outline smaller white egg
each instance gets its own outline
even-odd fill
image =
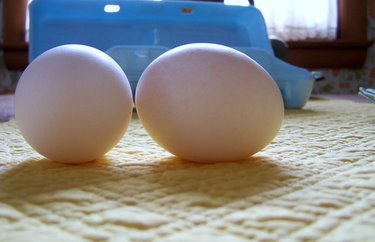
[[[249,57],[231,48],[214,44],[188,44],[171,50],[160,56],[146,68],[139,81],[136,92],[136,106],[139,117],[145,129],[158,144],[173,154],[183,159],[200,162],[213,162],[242,160],[261,150],[270,143],[280,129],[284,114],[284,108],[281,95],[276,83],[264,69]]]
[[[24,138],[37,152],[51,160],[69,163],[80,163],[94,160],[102,156],[114,146],[121,139],[130,123],[133,105],[131,87],[125,74],[116,62],[103,52],[91,47],[80,45],[64,45],[48,50],[38,57],[26,68],[18,83],[15,94],[15,114],[16,122]]]

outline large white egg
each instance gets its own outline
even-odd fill
[[[177,47],[163,54],[148,66],[140,78],[136,92],[136,106],[139,117],[145,129],[158,144],[173,154],[183,159],[200,162],[214,162],[242,160],[261,150],[272,141],[281,126],[284,115],[284,108],[281,94],[276,83],[264,69],[249,57],[231,48],[215,44],[202,44],[198,43]]]
[[[19,80],[15,94],[15,116],[17,124],[26,141],[38,152],[51,160],[69,163],[78,163],[90,161],[100,157],[112,148],[123,136],[130,122],[133,107],[132,94],[129,83],[125,74],[116,62],[103,52],[91,47],[80,45],[63,45],[47,51],[34,60],[26,69]]]

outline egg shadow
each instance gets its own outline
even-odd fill
[[[297,109],[286,109],[285,112],[285,118],[289,119],[300,118],[304,118],[317,117],[325,115],[330,114],[329,112],[325,111],[318,111],[313,109],[307,108],[303,107],[305,108]]]
[[[61,190],[72,189],[87,186],[93,186],[100,183],[116,179],[120,179],[126,174],[121,174],[115,170],[115,168],[109,165],[105,157],[94,161],[81,164],[67,164],[53,161],[46,159],[31,159],[23,161],[2,173],[0,176],[0,192],[4,193],[13,197],[21,198]]]
[[[214,208],[225,204],[259,195],[284,186],[286,180],[296,178],[280,165],[277,161],[265,156],[254,156],[242,161],[232,162],[210,163],[196,163],[183,160],[173,156],[158,161],[156,162],[162,165],[150,167],[151,173],[143,178],[147,182],[154,184],[158,184],[165,196],[159,201],[168,200],[170,196],[177,197],[180,202],[189,203],[189,206],[196,206],[208,208]]]
[[[136,196],[143,193],[154,193],[156,201],[163,203],[163,199],[172,197],[180,202],[187,202],[191,206],[210,208],[264,193],[282,186],[284,181],[294,177],[284,168],[280,167],[278,162],[267,157],[254,156],[242,161],[236,162],[212,163],[196,163],[182,160],[176,157],[172,156],[160,159],[151,159],[137,162],[131,161],[116,162],[116,160],[105,158],[92,162],[76,165],[65,164],[51,161],[46,159],[36,160],[27,160],[7,170],[0,175],[0,199],[10,201],[15,198],[25,202],[42,194],[52,194],[56,191],[62,191],[75,192],[75,190],[85,190],[88,186],[92,191],[105,189],[119,197],[119,188],[123,196]],[[127,192],[131,190],[133,193]]]

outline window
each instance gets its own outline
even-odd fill
[[[337,36],[335,40],[331,41],[308,40],[302,41],[289,41],[289,53],[287,59],[292,64],[313,68],[362,68],[365,59],[367,54],[367,49],[372,43],[367,40],[367,10],[369,9],[368,4],[373,5],[375,4],[375,0],[337,0],[338,14]]]
[[[375,0],[337,0],[338,25],[337,26],[337,38],[333,40],[316,40],[312,39],[306,40],[288,40],[289,52],[287,61],[295,65],[310,68],[361,68],[367,53],[367,49],[371,44],[367,39],[367,1],[373,5]],[[25,40],[25,20],[27,0],[3,0],[3,7],[4,39],[1,47],[4,52],[5,61],[9,69],[22,69],[26,67],[27,63],[27,52],[28,46]]]
[[[315,39],[334,40],[336,39],[337,25],[337,0],[281,0],[260,0],[255,1],[255,5],[262,13],[265,19],[269,34],[272,36],[276,36],[284,40],[298,40]]]

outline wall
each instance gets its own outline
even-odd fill
[[[367,87],[375,87],[375,44],[368,51],[367,58],[363,69],[353,70],[344,69],[336,70],[322,70],[325,77],[325,80],[315,83],[313,92],[316,93],[344,93],[342,94],[356,93],[360,86]],[[10,71],[5,68],[2,51],[0,49],[0,93],[6,93],[14,91],[21,72],[19,71]],[[370,40],[375,41],[375,19],[369,12],[368,17],[369,21],[368,34]],[[2,39],[2,6],[3,0],[0,0],[0,42]]]
[[[0,94],[3,93],[7,93],[14,92],[17,82],[22,72],[18,71],[10,71],[6,69],[3,58],[3,53],[0,49]],[[3,0],[0,0],[0,43],[2,43],[3,37],[3,30],[2,32],[3,26],[2,18],[3,10]]]

